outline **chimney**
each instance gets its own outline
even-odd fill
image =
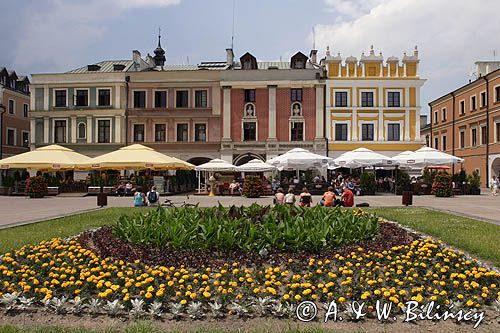
[[[317,62],[317,53],[318,51],[314,49],[310,51],[310,57],[311,63],[316,64]]]
[[[134,62],[139,64],[141,59],[141,53],[137,50],[133,50],[132,52],[133,54],[132,59]]]
[[[232,66],[234,62],[234,54],[232,48],[228,48],[227,50],[226,48],[227,60],[227,65]]]

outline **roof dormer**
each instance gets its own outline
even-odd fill
[[[295,69],[305,69],[308,58],[308,57],[301,52],[299,51],[293,56],[292,56],[290,64],[290,68]]]
[[[240,56],[241,69],[246,70],[257,69],[257,61],[255,57],[251,54],[248,52],[241,57]]]

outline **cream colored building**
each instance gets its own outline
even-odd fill
[[[331,56],[329,48],[323,62],[327,71],[326,90],[326,136],[328,140],[328,155],[334,158],[345,152],[361,147],[365,147],[389,156],[393,156],[405,150],[416,150],[422,146],[420,134],[420,89],[426,80],[419,78],[418,69],[419,64],[418,51],[416,47],[412,55],[404,55],[401,62],[395,57],[389,57],[384,61],[382,54],[376,55],[372,46],[368,55],[362,54],[361,59],[351,56],[343,60],[340,53],[336,56]]]

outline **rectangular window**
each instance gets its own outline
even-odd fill
[[[292,88],[291,91],[291,102],[302,102],[302,88]]]
[[[496,142],[500,142],[500,122],[499,122],[495,124],[496,128]]]
[[[66,120],[55,120],[54,123],[54,142],[57,143],[65,143],[66,141]]]
[[[145,108],[146,106],[146,91],[134,91],[133,98],[134,96],[134,100],[133,102],[134,108]]]
[[[98,106],[110,106],[111,104],[111,93],[110,89],[98,89]]]
[[[243,141],[255,141],[256,139],[256,123],[254,122],[244,122],[243,125]]]
[[[292,122],[291,125],[291,141],[303,141],[304,137],[304,123],[302,122]]]
[[[361,92],[361,106],[364,107],[373,107],[374,105],[374,103],[373,92]]]
[[[9,99],[8,104],[8,110],[9,114],[15,114],[15,104],[14,100]]]
[[[111,127],[110,120],[98,120],[98,143],[110,143],[111,133]]]
[[[189,91],[187,90],[177,90],[176,93],[176,108],[187,108],[188,106],[188,101]]]
[[[348,137],[348,125],[346,124],[335,124],[335,141],[347,141]]]
[[[188,128],[188,124],[184,123],[178,123],[177,126],[177,141],[180,142],[188,142],[189,138]]]
[[[434,113],[434,122],[435,124],[438,123],[438,113],[436,110]]]
[[[347,107],[348,103],[347,104],[347,99],[348,93],[344,91],[338,91],[336,92],[335,93],[335,107]]]
[[[23,103],[23,115],[26,119],[29,115],[29,105],[25,103],[24,105]]]
[[[399,123],[395,123],[393,124],[388,124],[388,141],[399,141],[400,139],[400,125]]]
[[[207,140],[207,131],[206,124],[195,124],[195,141],[198,142],[206,142]]]
[[[471,110],[474,111],[476,110],[476,96],[472,96],[471,99]]]
[[[438,150],[439,148],[438,142],[439,143],[438,137],[435,137],[434,140],[434,148]]]
[[[29,132],[23,131],[22,134],[22,146],[26,148],[30,147],[29,146]]]
[[[245,103],[249,103],[250,102],[254,103],[255,101],[256,92],[255,89],[245,89],[244,92],[244,99]]]
[[[486,96],[486,92],[481,92],[481,107],[486,107],[487,103]]]
[[[447,148],[447,138],[448,137],[444,136],[442,138],[442,149],[444,152]]]
[[[15,144],[15,138],[16,134],[14,129],[7,129],[7,145],[14,146]]]
[[[155,124],[155,142],[165,142],[166,140],[166,124]]]
[[[66,107],[67,105],[67,94],[66,90],[55,90],[55,107]]]
[[[198,108],[205,108],[208,106],[207,99],[208,101],[207,94],[208,96],[207,90],[196,90],[195,93],[195,107]]]
[[[460,144],[460,148],[465,148],[465,131],[460,131],[460,138],[459,136]]]
[[[154,107],[157,108],[166,108],[167,106],[167,91],[155,91],[155,98]]]
[[[443,122],[446,121],[446,108],[443,108],[442,111],[442,120]]]
[[[86,89],[77,89],[76,91],[76,95],[75,106],[78,106],[83,107],[88,106],[88,90]]]
[[[400,92],[388,92],[388,107],[400,107]]]
[[[472,147],[476,147],[477,145],[477,129],[475,128],[474,127],[471,131],[471,141]]]
[[[487,132],[487,127],[485,126],[481,126],[480,131],[481,129],[481,145],[486,145],[488,141]]]
[[[495,100],[496,102],[500,102],[500,86],[496,86],[498,87],[495,87]]]
[[[465,101],[460,101],[460,114],[464,114],[465,112]]]
[[[362,124],[362,141],[373,141],[374,139],[374,124]]]
[[[133,130],[134,129],[133,133],[134,137],[134,142],[144,142],[145,138],[145,135],[144,124],[134,124]]]

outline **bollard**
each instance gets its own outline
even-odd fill
[[[97,206],[98,206],[102,207],[107,206],[107,194],[102,192],[97,194]]]
[[[406,206],[412,205],[412,201],[413,193],[412,191],[403,191],[402,196],[402,204]]]

